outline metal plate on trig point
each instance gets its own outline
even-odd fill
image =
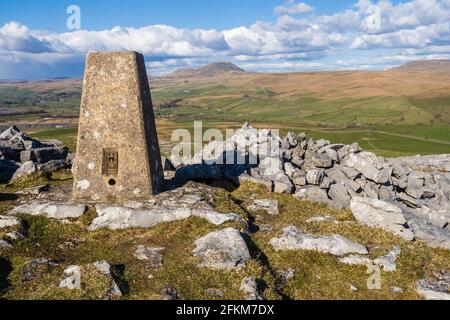
[[[118,172],[118,152],[114,150],[109,149],[105,149],[103,152],[103,173],[106,175],[116,175]]]

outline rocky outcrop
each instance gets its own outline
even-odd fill
[[[227,179],[236,183],[250,182],[262,185],[272,192],[294,194],[296,198],[320,202],[337,209],[351,209],[357,220],[371,227],[378,227],[409,240],[418,238],[435,247],[450,248],[450,155],[390,159],[378,157],[372,153],[363,151],[357,143],[350,145],[332,144],[328,141],[308,139],[304,133],[298,134],[288,133],[286,137],[280,137],[270,130],[257,130],[246,124],[228,140],[222,143],[215,141],[205,146],[201,153],[197,154],[191,159],[186,158],[177,162],[178,171],[176,175],[180,180],[215,179]],[[225,159],[244,159],[244,163],[228,164]]]
[[[13,227],[20,227],[22,224],[21,220],[15,217],[5,216],[0,216],[0,230]]]
[[[418,293],[428,300],[450,300],[450,290],[449,292],[450,284],[450,272],[446,270],[442,270],[437,272],[435,271],[434,273],[436,280],[423,279],[416,282],[416,289]]]
[[[396,261],[400,254],[401,254],[401,250],[399,246],[396,246],[389,252],[384,256],[379,257],[373,260],[367,257],[353,254],[339,259],[340,262],[349,265],[364,265],[368,266],[373,265],[378,266],[386,272],[394,272],[397,270]]]
[[[338,235],[318,237],[304,233],[296,227],[290,226],[283,229],[283,235],[280,237],[271,239],[270,243],[276,251],[291,250],[309,250],[332,254],[338,256],[342,256],[353,253],[364,254],[368,254],[367,248],[350,240]]]
[[[59,146],[55,144],[43,143],[37,140],[31,138],[25,134],[17,127],[13,126],[0,133],[0,183],[7,183],[11,181],[31,174],[37,171],[52,172],[62,169],[71,167],[73,158],[69,153],[68,148]]]
[[[215,225],[220,225],[230,221],[244,221],[244,219],[233,213],[225,214],[219,213],[211,209],[200,209],[185,207],[176,207],[156,205],[145,208],[135,208],[123,206],[113,206],[97,205],[96,208],[98,216],[92,222],[89,228],[92,231],[102,228],[114,230],[133,228],[150,228],[162,223],[183,220],[193,217],[197,217],[202,218]]]
[[[87,209],[86,205],[79,204],[47,203],[34,202],[20,205],[8,212],[9,215],[24,214],[35,216],[44,216],[48,218],[55,219],[60,219],[79,218],[85,213]]]
[[[410,229],[406,228],[406,224],[407,222],[402,212],[401,208],[393,204],[379,200],[368,198],[354,197],[351,202],[351,209],[354,216],[360,223],[373,227],[378,227],[404,238],[408,240],[413,240],[414,236]]]
[[[241,234],[237,229],[231,228],[227,228],[219,231],[210,233],[195,241],[195,248],[193,252],[193,256],[200,258],[200,266],[213,269],[239,269],[245,266],[246,261],[251,258],[247,245]]]

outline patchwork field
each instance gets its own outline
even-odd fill
[[[432,62],[423,62],[409,67],[381,72],[363,72],[355,71],[277,74],[248,73],[230,64],[213,64],[197,69],[182,71],[163,77],[154,77],[150,79],[155,112],[159,118],[158,129],[165,140],[170,136],[170,128],[191,128],[194,120],[204,120],[204,125],[224,128],[224,124],[234,127],[239,126],[245,121],[250,121],[258,127],[280,128],[283,133],[288,130],[307,131],[314,138],[322,137],[335,142],[350,143],[357,140],[364,148],[382,156],[423,155],[450,152],[450,73],[448,68],[432,68]],[[0,84],[0,127],[15,123],[29,127],[34,131],[56,126],[76,128],[81,89],[81,79],[64,79],[51,81]],[[72,139],[75,135],[74,129],[63,129],[39,132],[38,138]]]

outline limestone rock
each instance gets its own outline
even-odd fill
[[[284,193],[291,194],[294,189],[294,187],[288,176],[283,173],[278,173],[274,178],[274,192],[277,193]]]
[[[325,177],[324,170],[310,170],[308,171],[307,172],[307,182],[312,185],[320,185]]]
[[[340,257],[339,262],[349,265],[369,265],[373,264],[373,262],[370,258],[358,255],[353,254],[341,258]]]
[[[397,193],[397,199],[407,205],[408,207],[413,208],[417,208],[421,207],[421,203],[420,200],[417,199],[408,195],[405,193]]]
[[[195,243],[196,247],[193,252],[193,256],[201,258],[200,266],[215,269],[229,269],[242,268],[251,257],[246,243],[237,229],[231,228],[227,228],[219,231],[210,233],[199,239]]]
[[[239,221],[244,222],[244,219],[240,216],[234,213],[225,214],[219,213],[213,210],[197,209],[193,209],[192,211],[192,215],[201,218],[205,219],[209,222],[215,225],[221,225],[227,222],[234,221]]]
[[[359,222],[368,226],[381,228],[396,235],[408,240],[414,239],[414,236],[410,229],[406,228],[407,221],[403,215],[401,208],[393,204],[374,199],[356,197],[351,200],[350,208],[355,218]]]
[[[13,240],[11,241],[21,240],[25,238],[25,236],[21,233],[17,231],[13,231],[8,233],[4,236],[8,239]]]
[[[109,287],[105,297],[107,299],[113,299],[113,298],[122,296],[122,293],[118,285],[112,275],[111,270],[111,265],[107,262],[103,260],[104,261],[98,261],[93,263],[92,266],[104,275],[109,281]]]
[[[85,205],[73,204],[51,203],[46,203],[32,202],[34,203],[24,204],[19,206],[9,211],[9,215],[21,214],[25,214],[35,216],[44,216],[48,218],[57,219],[79,218],[86,212],[87,208]]]
[[[21,133],[21,130],[16,126],[12,126],[5,130],[0,133],[0,140],[4,140],[5,141],[10,140],[15,136],[20,133]]]
[[[0,214],[0,229],[3,229],[13,227],[20,227],[22,224],[21,220],[17,218],[8,216],[1,216]]]
[[[331,158],[326,154],[317,154],[313,156],[312,160],[314,164],[315,167],[320,168],[329,168],[333,166],[333,162]]]
[[[400,247],[397,246],[385,256],[379,257],[373,260],[367,257],[362,256],[358,255],[349,255],[345,257],[339,259],[340,262],[349,265],[367,265],[365,266],[375,265],[380,267],[386,272],[396,272],[396,261],[401,252]]]
[[[150,228],[158,224],[163,223],[187,219],[192,215],[191,209],[187,208],[170,209],[159,207],[152,209],[135,209],[124,207],[112,207],[101,205],[97,205],[96,208],[98,216],[94,219],[88,229],[92,231],[102,228],[106,228],[113,230],[132,228]]]
[[[253,277],[247,277],[242,280],[239,290],[243,292],[246,296],[246,300],[254,301],[259,300],[263,300],[263,299],[260,294],[258,285],[257,280]]]
[[[271,238],[270,243],[276,251],[291,250],[312,250],[320,252],[327,253],[338,256],[346,255],[351,253],[368,254],[366,247],[345,238],[339,235],[327,236],[322,237],[310,235],[304,233],[294,226],[290,226],[283,229],[283,235],[278,238]]]
[[[280,282],[285,282],[289,280],[294,278],[295,276],[295,270],[291,268],[283,270],[277,270],[276,273],[278,279],[282,281]]]
[[[428,222],[418,218],[414,216],[408,215],[408,225],[413,232],[416,238],[423,240],[428,246],[436,248],[442,248],[450,250],[450,233],[448,229],[444,229],[433,225]]]
[[[71,265],[73,266],[70,266],[66,269],[64,271],[65,278],[60,282],[59,287],[60,288],[66,288],[70,290],[76,290],[81,289],[81,269],[80,267],[76,265]]]
[[[164,248],[160,248],[148,247],[143,245],[139,245],[136,250],[134,254],[135,257],[139,260],[148,262],[148,266],[151,268],[159,268],[163,266],[163,256],[160,252],[166,249]]]
[[[31,175],[37,171],[37,167],[33,161],[29,161],[24,163],[19,168],[14,174],[12,178],[12,180],[15,180],[25,176]]]
[[[379,169],[377,165],[378,158],[372,154],[367,152],[363,152],[357,154],[353,153],[349,155],[348,159],[344,163],[344,165],[357,170],[368,179],[380,184],[383,184],[389,181],[389,179],[392,173],[392,169],[389,168]]]
[[[239,183],[243,184],[241,183],[247,182],[261,185],[265,187],[271,192],[273,189],[273,182],[270,180],[259,177],[253,177],[246,174],[244,174],[239,177]]]
[[[434,274],[438,277],[436,281],[424,279],[417,281],[416,285],[416,289],[418,293],[428,300],[450,300],[450,272],[446,271],[439,272]]]
[[[280,159],[278,158],[272,157],[268,157],[264,159],[263,159],[259,165],[259,168],[262,176],[267,177],[271,177],[275,176],[280,173],[283,173],[282,168],[282,163]]]
[[[307,175],[305,171],[298,170],[297,169],[293,175],[293,182],[295,185],[296,186],[303,186],[307,185]]]
[[[180,205],[184,200],[179,200],[176,206],[155,206],[147,208],[134,208],[122,206],[117,206],[97,205],[96,210],[98,216],[94,219],[89,227],[90,232],[102,228],[107,228],[111,230],[115,230],[133,228],[151,228],[159,224],[175,221],[184,220],[194,216],[205,219],[212,224],[219,225],[231,221],[244,221],[244,219],[238,215],[233,213],[227,214],[222,214],[213,210],[201,209],[189,209],[189,203],[185,206]]]
[[[329,191],[328,194],[329,196],[333,201],[331,206],[337,209],[341,209],[348,208],[350,205],[351,198],[347,191],[346,187],[342,184],[338,183],[331,186]]]
[[[308,186],[298,189],[294,195],[294,197],[301,200],[306,199],[315,202],[323,203],[325,204],[332,205],[332,203],[327,194],[325,190],[321,189],[320,187],[312,186]]]
[[[399,246],[397,246],[385,256],[379,257],[374,260],[374,264],[379,266],[383,268],[384,271],[389,272],[395,272],[396,270],[396,261],[401,252],[401,250]]]
[[[287,161],[284,165],[284,170],[286,174],[289,178],[293,178],[294,174],[296,170],[296,169],[292,163],[288,162]]]
[[[250,205],[247,209],[255,212],[261,210],[266,211],[268,214],[273,215],[278,215],[279,213],[279,205],[278,200],[270,199],[258,199],[253,201],[252,205]]]

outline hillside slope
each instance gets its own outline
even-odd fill
[[[231,122],[238,123],[246,120],[274,127],[306,129],[332,140],[339,138],[343,142],[358,141],[370,150],[384,156],[444,153],[450,153],[450,74],[448,61],[427,61],[411,63],[403,67],[385,71],[352,71],[297,73],[250,73],[231,63],[220,62],[193,69],[181,70],[165,76],[150,79],[153,101],[157,115],[176,121],[208,120],[217,123]],[[0,84],[0,126],[6,123],[23,125],[33,122],[33,126],[50,123],[46,119],[52,116],[57,118],[55,123],[76,125],[81,92],[81,79],[64,79],[66,80]]]

